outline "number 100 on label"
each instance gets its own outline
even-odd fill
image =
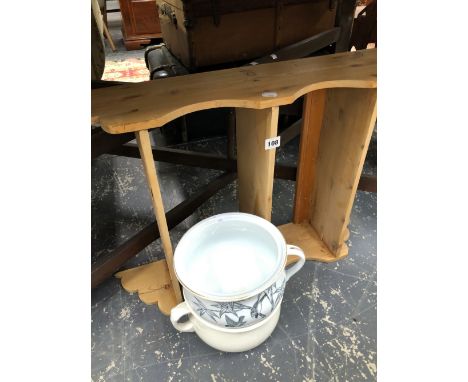
[[[268,150],[276,148],[280,146],[280,136],[275,137],[271,138],[265,140],[265,150]]]

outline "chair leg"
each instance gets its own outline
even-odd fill
[[[103,30],[104,34],[107,39],[112,50],[114,53],[116,50],[116,48],[111,35],[110,34],[107,27],[106,23],[104,21],[103,26]]]

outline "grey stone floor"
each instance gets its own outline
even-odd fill
[[[179,333],[172,326],[168,318],[160,313],[156,307],[143,304],[136,294],[131,295],[122,289],[117,279],[108,280],[92,292],[92,381],[328,381],[376,381],[377,356],[376,351],[376,211],[377,195],[358,191],[350,222],[349,256],[340,262],[329,264],[310,262],[288,282],[285,292],[279,324],[268,340],[257,348],[244,353],[235,354],[221,353],[204,344],[194,333]],[[92,261],[127,238],[153,220],[150,198],[140,160],[105,155],[92,162],[92,251],[96,254]],[[166,210],[173,207],[203,184],[217,176],[220,172],[161,163],[158,167]],[[218,193],[170,233],[175,247],[185,231],[196,222],[213,214],[237,210],[235,182]],[[283,224],[291,220],[294,189],[294,182],[275,179],[272,220],[274,224]],[[159,239],[124,266],[128,268],[162,258]],[[277,161],[283,163],[295,163],[297,155],[297,139],[277,151]],[[221,138],[189,145],[192,150],[223,152],[224,143]],[[365,172],[376,172],[373,164],[366,163]]]

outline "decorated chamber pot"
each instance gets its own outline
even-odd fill
[[[275,309],[263,320],[254,324],[245,327],[225,328],[211,323],[203,319],[196,313],[192,309],[188,303],[184,301],[172,309],[170,318],[173,325],[176,329],[182,332],[195,332],[203,342],[218,350],[226,352],[238,352],[247,351],[256,347],[265,341],[274,330],[279,320],[281,304],[279,302]],[[182,322],[183,317],[189,318]]]
[[[211,324],[226,328],[241,328],[256,324],[268,317],[276,308],[281,303],[286,283],[305,263],[304,251],[295,246],[287,245],[280,231],[268,221],[254,215],[242,213],[227,213],[208,218],[196,224],[183,236],[176,249],[174,256],[174,265],[176,276],[182,285],[186,302],[194,313]],[[298,256],[299,261],[286,270],[285,267],[288,254]]]

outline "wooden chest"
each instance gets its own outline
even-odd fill
[[[336,10],[336,0],[157,0],[159,16],[164,41],[171,52],[187,67],[193,69],[209,65],[254,59],[271,53],[275,50],[299,41],[331,28],[334,26]]]

